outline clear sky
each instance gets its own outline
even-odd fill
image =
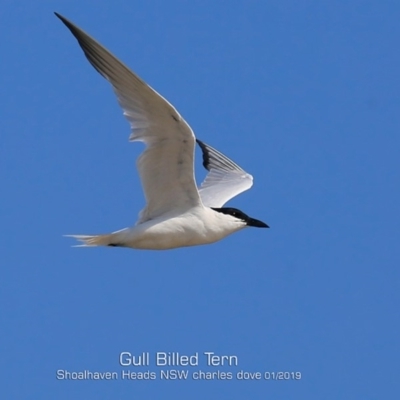
[[[29,399],[393,399],[399,392],[400,192],[399,188],[400,104],[400,3],[393,1],[170,1],[4,0],[1,7],[0,76],[1,117],[0,170],[1,357],[2,399]],[[246,229],[216,244],[161,252],[108,248],[78,249],[63,234],[105,233],[132,225],[144,203],[135,163],[143,145],[128,142],[129,128],[107,82],[90,66],[72,35],[52,12],[63,14],[106,46],[176,107],[200,139],[222,151],[254,176],[254,188],[228,203],[269,224],[271,229]],[[198,366],[165,367],[155,364],[156,352],[175,352],[189,356],[198,354]],[[118,380],[57,380],[56,371],[117,372]],[[150,354],[150,366],[120,366],[119,353]],[[204,352],[235,357],[238,365],[208,365]],[[155,373],[155,380],[122,379],[122,371]],[[195,379],[194,372],[231,373],[232,379]],[[172,369],[188,371],[187,379],[165,380],[159,374]],[[301,379],[272,380],[277,372],[301,373]],[[236,375],[242,371],[262,374],[262,379],[239,380]],[[205,176],[197,152],[196,175]]]

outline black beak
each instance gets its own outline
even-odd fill
[[[269,226],[263,222],[252,218],[250,218],[245,222],[247,222],[247,226],[262,228],[269,228]]]

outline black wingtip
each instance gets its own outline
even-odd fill
[[[78,27],[76,26],[70,21],[66,18],[60,14],[56,12],[54,12],[54,13],[70,31],[75,37],[78,41],[81,47],[85,53],[86,55],[86,52],[84,48],[85,40],[90,39],[94,41],[96,41]],[[90,59],[88,60],[92,63]],[[88,57],[87,54],[86,57]]]
[[[196,141],[202,151],[203,161],[203,165],[205,169],[209,171],[210,170],[209,165],[209,156],[208,151],[206,146],[203,142],[196,138]]]
[[[53,13],[57,16],[55,17],[59,18],[63,23],[63,24],[71,30],[71,28],[72,24],[64,17],[60,14],[56,12]]]
[[[81,30],[77,27],[70,21],[66,18],[60,14],[56,12],[54,12],[54,13],[64,24],[73,34],[75,36],[80,33]]]
[[[60,14],[56,12],[53,13],[57,16],[55,17],[57,17],[61,20],[63,21],[65,18]]]

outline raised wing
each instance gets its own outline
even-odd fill
[[[220,208],[229,200],[251,187],[253,183],[253,177],[231,160],[215,149],[201,141],[196,139],[203,153],[203,165],[209,172],[199,188],[200,197],[204,205],[209,207]]]
[[[97,71],[111,83],[126,117],[130,123],[132,130],[129,140],[134,141],[143,141],[148,146],[138,159],[137,164],[147,204],[145,208],[141,213],[139,223],[154,218],[175,209],[183,210],[198,205],[202,204],[196,187],[193,168],[195,137],[190,127],[173,106],[143,81],[101,45],[79,28],[62,16],[55,13],[74,35],[88,60]]]

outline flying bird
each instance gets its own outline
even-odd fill
[[[112,86],[124,114],[131,126],[130,141],[140,141],[146,143],[146,148],[137,161],[137,166],[146,199],[146,207],[140,212],[138,221],[134,226],[107,234],[93,235],[66,235],[80,241],[82,247],[109,246],[159,250],[213,243],[229,235],[246,227],[268,228],[268,224],[252,218],[236,208],[223,207],[226,202],[252,186],[253,178],[234,162],[212,147],[196,138],[191,128],[174,107],[94,39],[67,19],[59,14],[55,13],[76,38],[86,57],[91,64]],[[209,171],[200,187],[196,186],[194,174],[194,152],[196,141],[202,150],[204,167]]]

